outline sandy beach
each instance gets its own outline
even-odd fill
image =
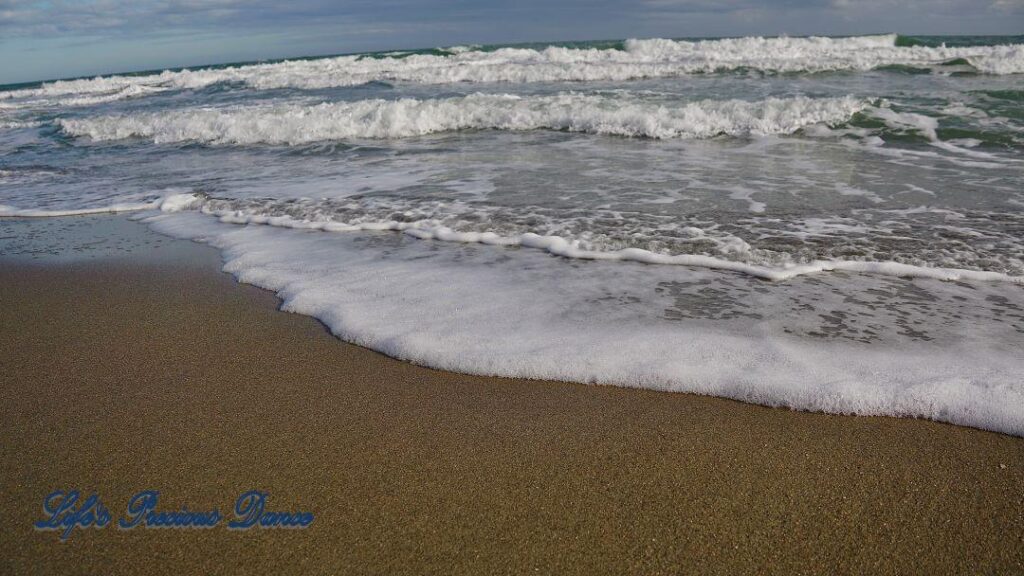
[[[489,574],[860,573],[1021,573],[1024,567],[1024,439],[922,420],[832,416],[760,407],[709,397],[561,383],[466,376],[413,366],[336,340],[313,318],[279,312],[275,295],[237,282],[219,270],[219,254],[206,246],[166,239],[120,217],[103,217],[115,230],[102,257],[88,260],[89,242],[73,240],[69,229],[88,230],[98,220],[49,220],[50,232],[65,230],[62,247],[80,245],[78,258],[56,258],[56,250],[8,243],[0,267],[0,489],[0,573],[29,573]],[[76,530],[65,543],[54,532],[34,531],[44,496],[56,488],[98,492],[116,517],[132,493],[160,489],[162,506],[230,506],[238,494],[253,488],[268,492],[274,508],[310,510],[317,519],[306,530]]]

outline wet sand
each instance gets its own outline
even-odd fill
[[[1024,573],[1024,439],[921,420],[831,416],[760,407],[708,397],[582,385],[467,376],[417,367],[338,341],[312,318],[278,312],[275,296],[220,274],[217,252],[193,243],[165,240],[119,218],[136,249],[106,251],[102,258],[54,258],[45,248],[0,249],[0,339],[0,573],[492,574],[859,573]],[[312,511],[316,521],[306,530],[158,530],[78,529],[62,544],[57,533],[34,531],[45,495],[58,488],[98,492],[116,519],[137,490],[160,489],[162,509],[230,509],[237,495],[253,487],[270,493],[270,509]]]

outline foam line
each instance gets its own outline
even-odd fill
[[[0,217],[42,218],[111,213],[129,212],[155,209],[160,207],[160,202],[150,202],[148,203],[120,203],[107,206],[92,208],[64,209],[49,210],[41,209],[22,209],[5,205],[0,205]]]
[[[630,248],[614,251],[600,251],[581,249],[577,243],[558,236],[529,233],[513,236],[502,236],[492,232],[460,232],[444,226],[435,226],[422,222],[408,222],[386,221],[351,223],[297,219],[287,215],[277,216],[246,214],[236,210],[218,210],[202,207],[201,201],[188,202],[188,206],[199,206],[201,212],[215,217],[224,223],[244,225],[258,224],[276,227],[331,232],[386,231],[400,232],[421,240],[433,240],[458,243],[476,243],[495,246],[517,246],[541,250],[557,256],[574,259],[637,262],[648,264],[695,267],[736,272],[775,282],[779,282],[806,275],[835,271],[876,274],[898,277],[935,279],[944,281],[999,282],[1024,285],[1024,277],[990,271],[920,266],[896,262],[882,262],[839,260],[817,260],[805,263],[771,267],[697,254],[662,254],[639,248]]]
[[[151,210],[159,210],[163,212],[176,212],[188,209],[199,204],[200,200],[198,196],[190,193],[171,193],[160,199],[143,203],[117,203],[106,206],[89,208],[48,209],[22,209],[5,205],[0,205],[0,217],[41,218],[131,212]]]

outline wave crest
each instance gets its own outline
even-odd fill
[[[169,71],[152,75],[102,77],[48,83],[38,88],[0,92],[0,99],[23,99],[26,106],[70,95],[102,95],[111,99],[138,96],[142,87],[155,91],[175,89],[196,89],[220,83],[237,83],[256,89],[300,88],[314,89],[360,85],[372,82],[401,82],[423,84],[468,83],[516,83],[582,81],[619,81],[750,69],[768,73],[810,73],[841,70],[869,70],[883,67],[904,66],[941,69],[942,63],[961,60],[983,74],[1024,74],[1024,45],[976,46],[899,46],[895,34],[882,35],[841,38],[818,37],[778,38],[751,37],[695,41],[657,39],[627,40],[621,48],[549,46],[541,49],[509,47],[489,51],[464,47],[425,54],[357,55],[216,68]]]
[[[853,98],[771,98],[754,102],[738,100],[717,101],[711,100],[679,104],[650,101],[632,97],[567,93],[551,96],[518,96],[502,94],[475,94],[463,97],[440,99],[366,100],[305,106],[287,105],[263,107],[203,108],[154,113],[57,120],[66,134],[87,137],[101,141],[136,137],[151,139],[158,143],[195,142],[211,144],[300,144],[329,140],[399,138],[470,129],[521,130],[547,129],[655,139],[790,134],[810,125],[843,123],[870,103]]]

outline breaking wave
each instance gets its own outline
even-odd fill
[[[841,38],[815,37],[752,37],[694,41],[658,39],[627,40],[618,47],[579,47],[549,46],[541,49],[514,47],[485,50],[466,47],[413,54],[354,55],[219,68],[188,69],[147,75],[115,76],[52,82],[36,88],[0,92],[0,99],[30,99],[26,104],[39,104],[40,99],[93,95],[111,99],[132,97],[147,92],[175,89],[196,89],[220,83],[237,83],[256,89],[296,88],[311,89],[359,85],[371,82],[400,82],[424,84],[469,83],[519,83],[573,81],[615,81],[746,70],[773,73],[807,73],[899,67],[938,69],[951,62],[961,63],[978,72],[990,74],[1016,74],[1024,72],[1024,43],[992,46],[901,45],[896,34]],[[86,104],[91,101],[70,99],[63,104]]]
[[[328,140],[398,138],[469,129],[522,130],[544,129],[657,139],[784,134],[790,134],[811,125],[842,123],[871,103],[853,98],[771,98],[759,101],[732,100],[673,103],[650,101],[634,97],[567,93],[551,96],[518,96],[502,94],[475,94],[463,97],[439,99],[366,100],[305,106],[289,105],[229,108],[202,108],[77,119],[62,119],[57,122],[71,136],[87,136],[98,141],[145,137],[159,143],[196,142],[211,144],[298,144]]]

